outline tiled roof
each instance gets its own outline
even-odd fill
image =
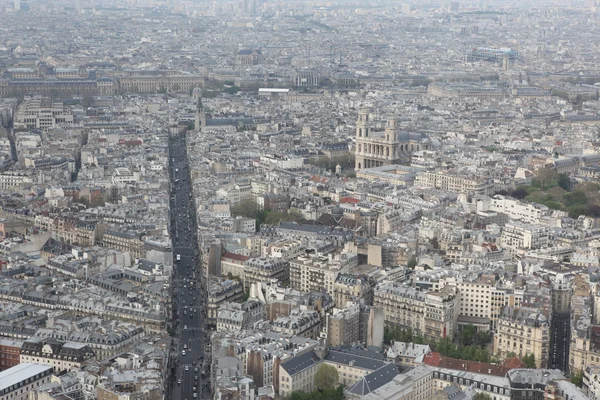
[[[288,374],[292,376],[322,361],[319,358],[313,351],[309,352],[294,358],[291,360],[281,365]]]

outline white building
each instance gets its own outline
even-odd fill
[[[543,205],[530,203],[526,203],[499,195],[495,195],[491,199],[479,201],[477,204],[477,211],[491,211],[506,214],[510,219],[532,224],[536,224],[540,222],[541,218],[549,213],[549,208]]]
[[[546,247],[549,245],[549,238],[551,231],[550,229],[546,227],[538,226],[511,221],[504,226],[501,236],[501,243],[504,248],[515,250],[520,249],[538,249]]]
[[[0,400],[25,400],[29,398],[29,393],[37,387],[50,382],[53,375],[53,368],[47,365],[28,363],[21,363],[0,373]]]

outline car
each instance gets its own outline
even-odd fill
[[[187,311],[184,310],[184,313],[182,314],[187,315]],[[183,327],[185,328],[183,329],[187,329],[187,325]]]
[[[199,372],[199,368],[197,366],[194,370],[194,372],[197,372],[195,373]]]
[[[187,365],[185,365],[184,370],[187,371],[189,370],[189,366]]]
[[[194,398],[197,398],[198,397],[196,392],[194,392],[193,395]]]
[[[184,356],[186,355],[186,351],[184,350],[183,349],[181,353],[183,357]]]
[[[181,385],[181,378],[177,379],[177,384],[180,385]]]
[[[199,378],[198,375],[195,375],[194,380],[197,381],[198,381]]]
[[[193,365],[195,368],[196,364],[196,361],[193,361],[192,363],[192,367]]]
[[[184,344],[183,348],[184,348],[186,351],[188,347],[187,344]]]
[[[196,386],[193,386],[193,390],[194,392],[198,389],[197,388]]]

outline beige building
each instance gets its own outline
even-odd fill
[[[132,93],[155,93],[161,90],[188,92],[194,88],[201,87],[204,83],[205,78],[203,76],[195,75],[169,75],[147,76],[133,76],[121,77],[119,80],[120,91]]]
[[[253,283],[263,282],[270,282],[273,280],[284,282],[289,279],[289,263],[283,260],[262,258],[249,258],[244,264],[244,274],[243,281],[245,289],[249,289]]]
[[[356,303],[350,303],[346,308],[342,309],[335,308],[331,313],[327,315],[326,330],[327,345],[330,346],[336,347],[360,342],[360,306]]]
[[[536,362],[537,368],[542,368],[546,366],[548,361],[550,344],[550,325],[547,316],[536,309],[507,307],[503,309],[498,321],[496,334],[494,336],[494,354],[498,354],[502,357],[507,357],[509,353],[514,353],[518,357],[522,357],[528,354],[533,354]]]
[[[25,340],[21,349],[20,358],[20,363],[38,363],[51,366],[55,372],[65,371],[79,370],[85,362],[95,357],[95,354],[88,344],[69,342],[62,342],[51,338],[43,339],[35,337]]]
[[[355,301],[359,299],[363,299],[367,305],[371,305],[373,301],[373,289],[366,278],[353,276],[348,274],[338,274],[338,275],[333,286],[333,297],[335,302],[339,307],[351,301]]]
[[[102,238],[104,247],[130,253],[132,259],[138,259],[146,257],[146,250],[143,242],[141,239],[143,233],[126,227],[119,227],[115,226],[107,229]]]
[[[375,291],[373,305],[383,310],[385,315],[385,325],[407,331],[411,331],[424,336],[428,339],[438,339],[446,337],[453,337],[457,328],[459,312],[460,297],[456,287],[446,286],[440,292],[426,291],[418,291],[411,287],[388,282],[384,282],[378,285]]]
[[[329,293],[332,294],[334,290],[334,284],[338,275],[341,270],[339,266],[333,264],[325,257],[298,257],[297,259],[290,262],[290,267],[289,274],[291,287],[302,292],[319,292],[324,289]]]
[[[74,121],[72,113],[65,107],[61,101],[52,100],[50,97],[35,96],[26,98],[19,106],[15,114],[13,123],[15,129],[37,129],[46,130],[64,125],[72,125]]]
[[[486,195],[492,193],[494,190],[494,183],[481,178],[467,176],[446,172],[422,172],[416,175],[414,186],[421,187],[434,188],[461,194],[482,194]]]
[[[96,225],[95,221],[90,221],[86,222],[76,218],[70,218],[66,216],[58,216],[54,218],[40,214],[35,216],[35,226],[36,226],[51,233],[53,238],[60,241],[64,241],[70,244],[76,244],[82,246],[94,246],[96,237]]]
[[[502,246],[513,251],[520,249],[540,249],[548,246],[551,232],[551,229],[547,227],[521,223],[514,221],[506,223],[502,230],[501,239]]]
[[[409,160],[412,152],[430,148],[430,141],[426,136],[420,133],[406,132],[400,131],[396,124],[396,119],[390,119],[388,120],[384,131],[378,131],[369,110],[362,108],[359,112],[356,128],[355,169],[358,171],[364,169],[400,163]]]

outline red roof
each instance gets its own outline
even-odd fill
[[[501,366],[493,364],[457,359],[441,356],[441,353],[433,352],[424,356],[424,363],[431,366],[455,370],[467,371],[473,373],[477,373],[498,376],[505,376],[508,371],[514,368],[512,365],[509,367],[503,365]]]
[[[244,262],[245,261],[249,259],[251,257],[236,254],[228,252],[226,252],[222,255],[222,259],[225,258]]]
[[[360,202],[360,201],[361,200],[350,197],[344,197],[340,199],[340,203],[344,204],[347,203],[352,203],[356,204]]]

